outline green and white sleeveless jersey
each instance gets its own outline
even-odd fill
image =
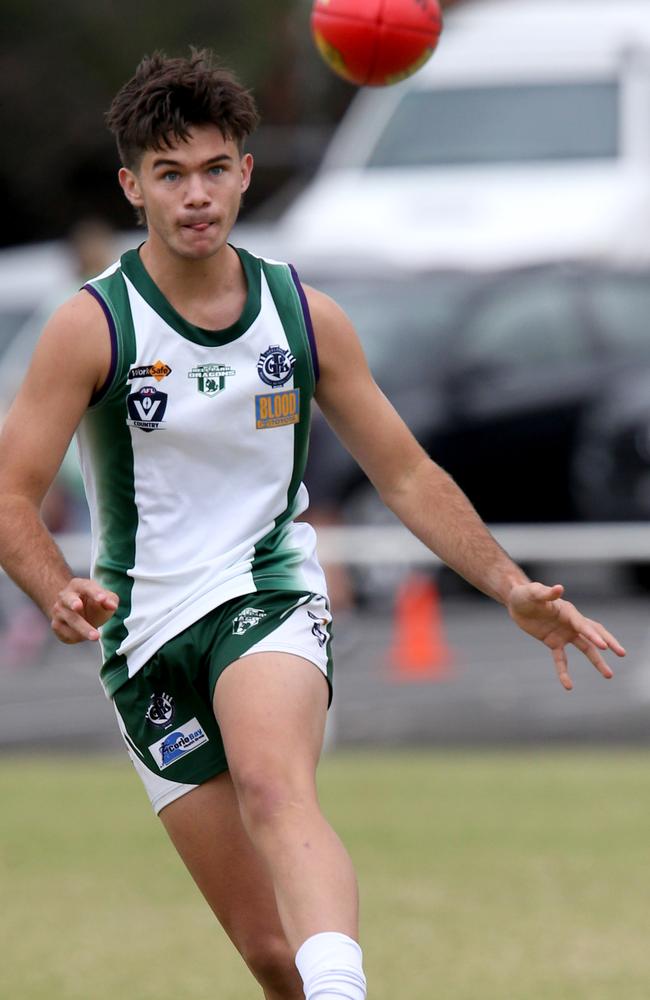
[[[81,465],[91,514],[93,578],[119,595],[119,610],[101,630],[102,681],[109,696],[144,665],[160,646],[223,602],[256,591],[273,589],[326,594],[324,577],[315,555],[315,532],[307,523],[293,521],[309,504],[302,480],[308,443],[310,403],[319,372],[307,304],[296,274],[288,265],[262,259],[237,249],[249,287],[241,319],[224,331],[205,331],[186,322],[163,296],[146,271],[135,249],[85,287],[104,308],[112,340],[112,365],[107,383],[91,402],[78,431]]]

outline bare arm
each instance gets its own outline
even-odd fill
[[[543,641],[551,649],[561,682],[567,688],[571,687],[564,648],[567,642],[577,645],[605,677],[613,674],[597,650],[611,648],[619,655],[625,655],[622,647],[602,626],[585,618],[569,603],[560,599],[563,589],[531,582],[496,542],[470,502],[451,478],[426,454],[372,378],[355,331],[346,315],[330,298],[312,289],[306,289],[316,336],[321,372],[316,398],[329,423],[376,488],[382,500],[426,546],[473,585],[507,607],[512,618],[523,629]]]
[[[371,480],[382,500],[419,539],[446,563],[480,590],[505,605],[513,585],[528,582],[524,572],[517,567],[493,538],[468,499],[447,473],[429,458],[372,378],[356,334],[344,313],[328,298],[309,290],[311,310],[317,335],[321,375],[317,391],[317,401],[331,426]]]
[[[76,580],[40,516],[41,505],[94,391],[103,384],[110,366],[110,343],[105,319],[99,306],[87,292],[80,292],[59,309],[45,327],[24,381],[3,425],[0,437],[0,562],[8,574],[34,601],[51,620],[58,637],[67,642],[99,638],[95,626],[102,623],[117,606],[117,599],[89,580]]]

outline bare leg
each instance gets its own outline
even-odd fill
[[[321,813],[316,794],[315,771],[322,745],[327,703],[327,684],[317,667],[299,657],[283,653],[252,654],[230,665],[216,683],[215,707],[245,828],[270,874],[282,926],[294,954],[307,938],[322,931],[335,931],[358,938],[358,905],[356,879],[348,853]]]
[[[178,852],[213,911],[261,985],[267,1000],[304,1000],[301,981],[294,963],[295,949],[289,946],[279,920],[273,887],[267,871],[244,829],[230,776],[222,774],[173,802],[161,811],[160,817]]]

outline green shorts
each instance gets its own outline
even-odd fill
[[[321,595],[269,592],[249,594],[221,605],[163,645],[139,671],[114,693],[113,700],[119,726],[131,759],[144,784],[156,813],[174,800],[228,767],[223,741],[213,710],[213,695],[218,678],[228,665],[243,656],[259,652],[288,652],[311,661],[325,676],[332,691],[331,620],[327,599]]]

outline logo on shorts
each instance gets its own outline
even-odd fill
[[[284,349],[277,345],[271,345],[267,350],[261,353],[257,365],[258,373],[262,381],[271,386],[282,386],[291,378],[296,362],[295,358],[288,349]]]
[[[189,754],[209,740],[203,729],[196,718],[193,718],[160,740],[152,744],[148,747],[158,768],[162,770]]]
[[[194,367],[188,373],[188,378],[197,379],[197,383],[198,391],[208,396],[214,396],[224,390],[226,386],[226,377],[237,374],[235,370],[229,366],[224,364],[206,364]]]
[[[129,418],[126,422],[131,426],[139,428],[146,432],[151,432],[160,428],[163,423],[163,419],[165,412],[168,398],[167,394],[151,386],[144,386],[136,392],[130,394],[127,399],[127,407]]]
[[[242,635],[251,628],[259,624],[263,619],[267,617],[267,612],[263,610],[247,607],[232,621],[234,635]]]
[[[145,714],[146,719],[155,726],[165,726],[171,723],[175,713],[172,697],[164,693],[152,695],[149,705]]]
[[[309,611],[308,614],[314,621],[311,631],[317,640],[321,648],[324,647],[328,639],[328,634],[324,631],[323,626],[327,625],[327,619],[318,616]]]

